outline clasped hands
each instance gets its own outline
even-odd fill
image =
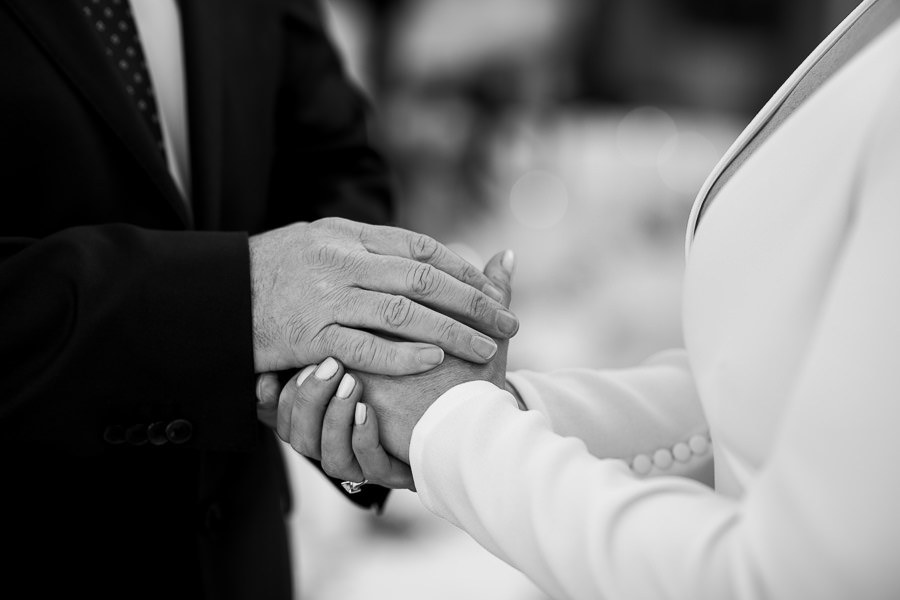
[[[427,408],[444,392],[462,381],[487,380],[504,387],[508,339],[518,330],[518,321],[508,310],[513,256],[508,252],[494,256],[482,272],[431,238],[398,228],[371,226],[337,218],[289,226],[250,239],[253,292],[254,344],[259,418],[302,455],[321,461],[324,472],[334,477],[355,481],[364,479],[389,487],[415,489],[408,463],[412,430]],[[286,382],[274,372],[294,373]]]

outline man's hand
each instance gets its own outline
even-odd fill
[[[257,393],[259,419],[275,429],[279,437],[299,453],[321,461],[326,472],[333,477],[356,481],[364,479],[387,487],[415,489],[408,466],[410,442],[413,428],[430,405],[444,392],[458,383],[474,380],[489,380],[499,387],[505,387],[507,340],[502,340],[495,356],[487,365],[477,365],[451,357],[440,366],[426,373],[398,378],[358,373],[346,373],[340,363],[330,358],[295,375],[283,387],[273,373],[260,377]],[[484,271],[502,291],[504,304],[508,305],[513,256],[508,252],[494,256]]]
[[[262,372],[296,368],[319,363],[330,355],[355,371],[393,375],[421,373],[443,362],[444,352],[475,363],[486,363],[498,353],[495,339],[506,340],[518,330],[518,320],[502,305],[503,293],[479,270],[430,237],[397,228],[367,225],[341,219],[325,219],[311,223],[299,223],[250,238],[255,371]]]
[[[475,364],[450,357],[439,367],[425,373],[400,378],[362,373],[353,373],[363,387],[363,401],[377,416],[381,444],[387,452],[405,462],[409,463],[409,447],[413,428],[430,405],[442,394],[459,383],[476,380],[490,381],[501,389],[505,389],[508,340],[498,340],[498,352],[487,364]],[[505,306],[509,305],[513,255],[508,251],[492,258],[485,267],[485,273],[503,293]],[[353,440],[357,441],[356,431]]]

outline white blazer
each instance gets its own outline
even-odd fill
[[[530,410],[519,412],[508,394],[486,382],[465,383],[445,393],[426,413],[412,434],[411,462],[419,496],[426,507],[470,533],[483,546],[528,575],[553,598],[691,599],[772,598],[799,600],[900,598],[900,171],[900,0],[864,1],[794,74],[724,157],[701,191],[689,222],[683,322],[686,349],[664,352],[632,370],[610,371],[580,369],[510,373]]]

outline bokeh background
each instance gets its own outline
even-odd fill
[[[680,301],[685,226],[691,204],[709,171],[759,108],[812,49],[858,3],[853,0],[324,0],[330,27],[350,74],[373,100],[376,118],[373,130],[395,168],[400,199],[400,225],[429,234],[480,267],[495,252],[511,247],[517,255],[513,308],[523,323],[510,348],[509,368],[548,369],[564,366],[618,367],[636,363],[656,350],[681,344]],[[395,490],[381,516],[355,508],[303,460],[287,453],[297,500],[293,526],[299,600],[478,600],[550,600],[522,575],[498,560],[453,526],[426,512],[412,492]]]

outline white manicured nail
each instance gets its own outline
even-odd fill
[[[296,381],[298,388],[315,370],[317,365],[309,365],[302,370],[299,376]]]
[[[342,378],[337,390],[336,395],[338,398],[345,399],[349,397],[353,390],[356,383],[354,378],[350,375],[345,373]]]
[[[338,369],[338,364],[336,360],[330,357],[329,357],[319,365],[315,372],[316,378],[320,380],[327,380],[334,376]]]
[[[367,406],[363,403],[357,403],[355,413],[355,424],[359,426],[364,424],[366,422],[367,414]]]

